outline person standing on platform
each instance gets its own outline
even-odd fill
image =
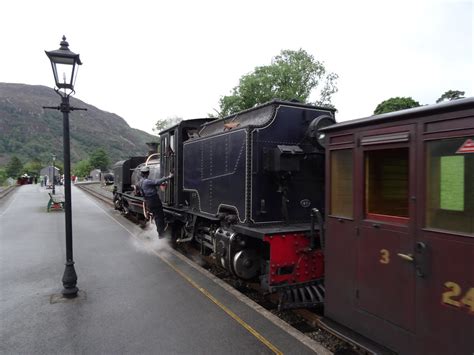
[[[142,180],[138,184],[139,189],[141,193],[145,200],[146,205],[148,209],[153,215],[157,229],[158,234],[158,238],[162,239],[165,229],[165,221],[164,214],[161,201],[158,195],[157,189],[160,185],[169,180],[174,176],[171,173],[169,176],[158,179],[149,179],[150,168],[147,166],[143,166],[140,170],[142,176]]]

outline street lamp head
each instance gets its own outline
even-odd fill
[[[53,163],[56,159],[56,155],[54,154],[53,154],[52,155]]]
[[[82,63],[78,55],[69,50],[69,45],[65,37],[63,35],[59,50],[45,51],[45,52],[51,62],[53,72],[57,89],[66,89],[71,90],[71,93],[74,92],[74,86],[78,70],[78,66],[83,64]]]

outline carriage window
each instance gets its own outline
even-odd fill
[[[461,148],[468,139],[468,137],[435,141],[427,143],[427,154],[426,187],[427,191],[426,212],[426,226],[432,228],[448,230],[456,232],[474,233],[474,154],[469,152],[463,153]]]
[[[168,144],[168,136],[165,136],[164,139],[162,139],[163,144],[161,146],[162,150],[162,154],[165,155]]]
[[[464,156],[444,156],[440,158],[440,190],[439,194],[440,200],[440,208],[444,210],[463,211],[464,209]]]
[[[170,134],[170,147],[169,147],[172,153],[173,152],[175,151],[175,143],[174,134]]]
[[[353,156],[352,149],[346,149],[340,150],[331,151],[331,215],[350,218],[353,218]]]
[[[386,149],[382,150],[366,151],[365,156],[365,201],[366,217],[372,219],[377,219],[399,223],[406,223],[409,216],[408,196],[409,192],[409,148],[398,148],[396,149]]]
[[[160,152],[160,162],[161,160],[163,167],[160,169],[161,171],[166,163],[167,156],[166,155],[166,149],[168,142],[168,136],[163,136],[161,137]]]

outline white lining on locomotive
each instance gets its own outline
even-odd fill
[[[250,203],[245,202],[244,212],[247,217],[250,208],[250,215],[249,222],[255,223],[253,216],[253,211],[251,207],[253,204],[253,196],[252,192],[253,184],[253,179],[251,178],[253,174],[253,167],[254,141],[248,136],[256,132],[269,128],[275,121],[281,107],[294,108],[294,106],[281,104],[276,107],[270,120],[263,126],[249,130],[247,126],[234,129],[229,132],[221,132],[205,137],[199,138],[183,143],[183,150],[185,145],[199,143],[211,139],[224,134],[228,136],[235,133],[239,133],[244,129],[246,133],[246,139],[243,143],[233,171],[230,173],[223,174],[206,178],[201,177],[202,181],[207,181],[212,179],[231,175],[235,173],[242,154],[244,145],[246,147],[250,138],[250,167],[247,161],[245,163],[246,168],[245,179],[245,199],[250,192]],[[238,208],[235,205],[221,204],[220,203],[215,214],[203,211],[201,205],[201,201],[199,191],[195,189],[186,188],[184,185],[184,178],[183,181],[182,190],[196,193],[198,199],[199,213],[215,217],[219,212],[222,206],[223,207],[231,208],[236,211],[240,223],[244,223],[248,222],[246,216],[242,221]],[[333,113],[320,108],[308,108],[305,110],[317,112],[319,117],[322,113],[326,113],[333,117]],[[271,143],[289,145],[299,144],[301,142],[270,142],[264,141],[264,143]],[[257,224],[265,224],[280,223],[284,220],[277,220],[275,221],[270,221],[260,222]],[[183,153],[183,171],[184,173],[185,161],[185,157]],[[203,156],[201,154],[201,166],[202,167]],[[245,157],[248,153],[246,148]],[[250,184],[248,180],[250,175]],[[201,173],[204,170],[201,168]]]

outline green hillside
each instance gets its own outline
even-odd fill
[[[24,162],[36,159],[48,164],[52,153],[58,155],[58,160],[62,162],[62,114],[55,110],[44,110],[42,106],[57,106],[60,100],[57,94],[49,87],[18,84],[0,83],[0,166],[6,164],[12,155],[16,155]],[[135,155],[143,155],[148,151],[145,142],[158,141],[158,137],[130,127],[123,118],[115,114],[103,111],[93,106],[71,97],[71,106],[87,108],[87,111],[75,111],[70,114],[71,158],[72,163],[88,158],[89,154],[98,148],[104,148],[113,162]]]

